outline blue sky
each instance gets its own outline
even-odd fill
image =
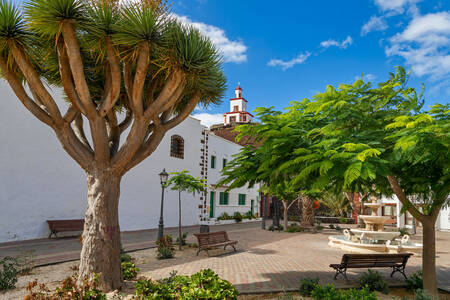
[[[240,82],[250,111],[259,106],[274,106],[280,110],[287,106],[291,100],[299,100],[324,90],[327,84],[337,85],[343,82],[351,82],[362,73],[371,81],[384,80],[397,64],[413,72],[409,83],[419,89],[422,81],[426,86],[426,103],[448,103],[450,98],[450,1],[387,0],[305,1],[209,0],[190,0],[186,1],[174,1],[172,10],[183,22],[192,23],[212,39],[223,53],[225,59],[224,70],[228,80],[228,91],[221,105],[195,111],[194,114],[208,124],[222,121],[222,113],[229,110],[229,101],[238,82]]]

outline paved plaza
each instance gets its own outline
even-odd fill
[[[140,250],[130,254],[138,257],[137,264],[140,269],[139,275],[156,279],[169,276],[171,272],[175,270],[180,274],[188,275],[206,268],[211,268],[223,278],[232,282],[241,293],[254,293],[278,291],[292,291],[298,289],[300,279],[306,277],[319,277],[322,283],[332,282],[339,287],[355,286],[356,277],[366,269],[348,271],[349,282],[341,277],[337,280],[333,280],[334,271],[329,267],[329,263],[339,263],[344,252],[327,246],[328,236],[338,234],[334,231],[326,229],[318,233],[295,233],[262,231],[259,223],[253,223],[212,226],[211,231],[225,230],[229,232],[230,239],[239,240],[237,253],[229,251],[212,251],[209,258],[205,252],[196,257],[196,248],[186,248],[182,253],[176,252],[175,258],[166,260],[154,260],[155,249]],[[0,244],[0,255],[14,255],[19,251],[35,249],[37,262],[48,264],[53,260],[55,262],[76,259],[79,254],[80,246],[76,238],[65,238],[56,240],[38,240],[19,243]],[[439,287],[450,292],[450,232],[437,232],[437,258]],[[123,233],[123,243],[126,250],[132,250],[153,247],[156,230]],[[411,257],[405,273],[409,274],[421,268],[421,257]],[[389,279],[390,269],[380,269],[390,284],[394,286],[403,284],[403,278],[398,274],[394,275],[394,279]],[[198,232],[198,227],[194,226],[182,231]],[[421,241],[420,232],[412,240]],[[194,236],[190,235],[187,242],[195,242]],[[167,231],[176,237],[175,229],[171,229]],[[41,273],[51,266],[39,268]]]

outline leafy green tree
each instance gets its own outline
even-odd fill
[[[210,40],[193,28],[181,25],[172,19],[162,0],[144,0],[137,4],[128,4],[112,0],[30,0],[21,8],[6,0],[0,0],[0,63],[1,75],[9,84],[19,100],[34,116],[53,130],[65,151],[85,170],[88,184],[88,197],[78,282],[93,273],[101,274],[100,287],[105,290],[119,289],[122,284],[120,261],[120,233],[118,217],[118,208],[121,178],[131,169],[153,153],[163,138],[166,132],[180,123],[190,114],[197,104],[218,103],[224,92],[225,80],[221,67],[222,59]],[[46,86],[58,87],[65,93],[61,100],[50,93]],[[83,123],[88,120],[90,137],[86,136]],[[127,135],[122,143],[121,135]]]
[[[302,217],[302,223],[314,225],[314,212],[312,208],[314,199],[307,194],[303,195],[301,187],[291,185],[291,175],[284,176],[277,170],[279,166],[283,166],[289,161],[293,151],[298,147],[299,141],[296,137],[298,133],[291,130],[289,126],[292,120],[277,112],[270,108],[256,108],[256,114],[261,123],[257,124],[241,125],[236,129],[240,132],[236,139],[251,138],[254,144],[245,146],[233,159],[222,172],[223,177],[218,184],[229,185],[229,189],[243,186],[247,184],[251,187],[257,184],[261,184],[263,190],[266,194],[275,196],[282,201],[284,208],[284,228],[287,228],[287,214],[288,210],[293,203],[300,198],[304,207]],[[302,144],[307,148],[308,140],[302,140]],[[277,145],[284,145],[278,148]]]
[[[396,74],[390,74],[389,79],[375,87],[358,79],[353,85],[341,84],[338,89],[328,86],[325,92],[317,94],[312,101],[305,100],[300,103],[294,103],[290,110],[324,124],[306,133],[304,136],[312,140],[311,147],[303,150],[294,160],[298,161],[289,171],[302,170],[294,180],[303,187],[307,182],[313,182],[312,187],[320,189],[332,185],[342,186],[344,191],[390,195],[394,193],[409,212],[423,224],[424,232],[423,266],[424,270],[424,288],[436,295],[435,235],[435,222],[441,207],[449,202],[449,168],[450,156],[449,105],[436,105],[428,112],[422,112],[423,101],[414,88],[407,87],[408,76],[402,68],[397,68]],[[415,203],[412,199],[419,199]]]
[[[170,186],[172,190],[177,190],[179,195],[178,207],[179,209],[179,223],[178,230],[179,238],[178,236],[179,244],[179,250],[182,250],[182,233],[181,210],[181,193],[186,192],[194,194],[206,191],[207,185],[205,184],[205,180],[191,176],[188,171],[182,170],[181,172],[177,172],[169,173],[172,175],[166,184],[169,188]]]

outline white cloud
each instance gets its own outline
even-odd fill
[[[325,48],[332,47],[330,46],[335,46],[341,48],[341,49],[345,49],[353,43],[353,38],[352,40],[351,36],[347,36],[347,38],[341,42],[337,41],[338,40],[331,39],[324,41],[321,42],[320,45]]]
[[[386,56],[399,56],[403,58],[410,67],[412,67],[413,72],[419,76],[429,76],[431,80],[437,81],[450,77],[450,13],[446,12],[432,13],[421,16],[415,16],[403,32],[397,34],[390,39],[390,45],[385,48]]]
[[[307,52],[306,53],[300,54],[296,57],[288,61],[284,61],[279,59],[273,59],[268,62],[268,66],[274,66],[272,67],[280,66],[282,66],[281,67],[283,71],[287,69],[291,68],[295,65],[304,63],[311,54],[312,53]]]
[[[239,40],[230,40],[226,35],[225,31],[218,27],[200,22],[196,22],[192,21],[189,17],[185,16],[180,16],[173,14],[174,17],[182,23],[184,24],[193,26],[206,36],[210,38],[212,42],[216,45],[219,50],[223,55],[225,63],[226,62],[242,63],[247,61],[247,53],[246,55],[247,47],[243,42]]]
[[[411,9],[415,10],[416,6],[414,5],[421,0],[375,0],[375,4],[378,6],[381,11],[386,12],[390,14],[399,14],[403,13],[406,9]]]
[[[384,18],[385,17],[380,16],[380,17],[375,16],[371,16],[371,17],[367,23],[363,25],[362,29],[361,30],[361,35],[363,36],[373,31],[382,31],[387,29],[389,27],[388,26]]]
[[[201,113],[197,113],[190,115],[194,118],[199,119],[202,125],[209,127],[212,125],[219,124],[223,124],[224,120],[224,118],[223,114],[219,114]]]

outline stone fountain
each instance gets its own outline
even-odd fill
[[[411,243],[407,235],[400,239],[400,231],[384,231],[384,224],[391,218],[388,216],[378,216],[378,209],[386,205],[378,202],[375,196],[371,196],[371,203],[365,203],[364,206],[371,208],[371,215],[360,215],[360,218],[365,222],[365,229],[345,229],[342,236],[329,236],[329,246],[347,251],[351,253],[377,253],[384,252],[393,253],[412,252],[418,254],[420,254],[422,250],[422,244]]]

